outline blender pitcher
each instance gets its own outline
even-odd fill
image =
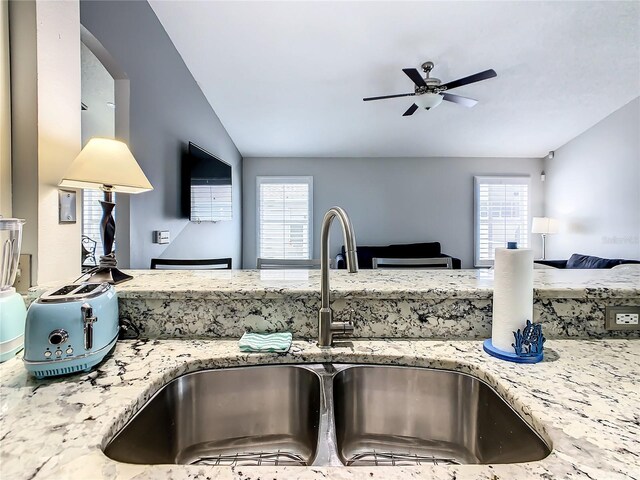
[[[26,312],[25,302],[22,297],[13,287],[18,267],[22,236],[22,228],[25,221],[21,219],[9,218],[0,218],[0,363],[12,358],[23,347]]]

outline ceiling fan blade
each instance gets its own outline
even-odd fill
[[[422,87],[426,87],[427,85],[425,81],[420,74],[417,69],[413,68],[414,69],[406,68],[402,70],[416,85]]]
[[[405,94],[399,94],[383,96],[382,96],[363,98],[363,101],[368,101],[384,99],[402,97],[410,96],[414,96],[416,94],[414,93],[407,93]]]
[[[477,100],[457,95],[446,93],[441,94],[444,100],[463,105],[464,106],[470,108],[476,105],[478,102]]]
[[[404,116],[411,116],[418,108],[419,107],[415,104],[412,104],[408,109],[403,115]]]
[[[496,72],[492,69],[490,69],[485,71],[466,77],[441,85],[441,87],[446,87],[447,91],[462,86],[495,77],[497,76]]]

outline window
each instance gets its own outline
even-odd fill
[[[292,259],[311,259],[313,177],[257,177],[257,204],[258,217],[257,233],[258,257],[265,258]]]
[[[204,221],[220,221],[232,219],[232,188],[231,184],[225,185],[207,185],[209,184],[197,185],[192,183],[190,188],[191,204],[190,219],[197,222]]]
[[[517,242],[519,247],[525,248],[529,247],[529,177],[492,177],[476,176],[474,180],[475,186],[475,267],[492,266],[495,256],[495,248],[506,247],[507,242],[513,241]]]

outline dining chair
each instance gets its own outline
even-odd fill
[[[257,257],[257,269],[263,270],[266,269],[320,269],[320,259],[283,259],[263,258]],[[330,268],[334,268],[335,261],[330,258]]]
[[[152,258],[150,268],[155,269],[188,270],[195,269],[209,270],[218,269],[232,269],[232,258],[204,259],[174,259]]]

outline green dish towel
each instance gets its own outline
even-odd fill
[[[257,333],[251,333],[245,332],[239,342],[239,347],[242,352],[274,352],[283,353],[288,351],[291,345],[292,339],[292,334],[289,332],[273,333],[269,334]]]

